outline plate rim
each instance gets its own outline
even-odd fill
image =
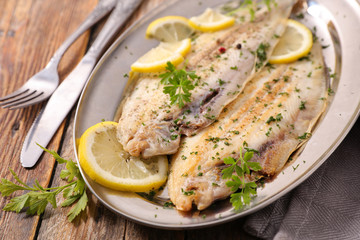
[[[73,136],[73,146],[76,159],[82,176],[88,188],[97,199],[109,209],[115,213],[120,215],[130,220],[138,223],[144,225],[161,229],[171,229],[175,230],[194,229],[208,227],[225,223],[253,213],[265,207],[274,202],[298,186],[312,175],[329,157],[341,143],[349,132],[359,117],[360,111],[360,101],[358,104],[356,109],[352,114],[350,118],[351,120],[343,127],[341,132],[331,146],[314,162],[313,167],[303,174],[289,186],[286,189],[282,190],[264,201],[239,214],[236,213],[227,217],[214,220],[210,222],[202,222],[186,224],[166,225],[134,216],[128,215],[127,213],[121,212],[112,206],[99,196],[88,181],[85,173],[81,167],[79,161],[78,156],[76,136],[77,122],[80,106],[89,84],[94,78],[105,62],[109,57],[113,51],[115,51],[121,42],[130,34],[150,18],[155,16],[164,9],[165,9],[181,0],[172,0],[153,8],[153,12],[150,10],[149,12],[129,26],[114,42],[106,51],[97,63],[88,80],[82,92],[77,105],[74,119]],[[355,1],[359,7],[357,12],[360,17],[360,3],[356,0],[349,0],[345,3],[350,4],[349,1]],[[316,2],[321,2],[321,0],[316,0]]]

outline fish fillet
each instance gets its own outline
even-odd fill
[[[248,83],[237,99],[227,106],[219,117],[219,121],[198,133],[196,136],[183,138],[180,149],[172,158],[168,186],[170,198],[175,205],[177,209],[185,211],[191,210],[193,203],[200,210],[204,209],[216,200],[228,197],[232,192],[225,184],[227,180],[221,179],[221,170],[225,167],[223,159],[230,156],[237,159],[240,155],[239,150],[245,141],[249,148],[258,150],[260,155],[255,154],[252,160],[260,163],[262,169],[257,176],[273,176],[281,171],[291,154],[306,141],[306,138],[326,106],[327,84],[320,44],[316,43],[313,47],[310,58],[290,64],[274,65],[273,69],[265,68]],[[183,194],[190,191],[193,195]],[[251,179],[256,176],[246,176]]]
[[[157,75],[147,74],[141,74],[133,80],[132,88],[122,104],[122,112],[118,127],[118,138],[124,149],[134,156],[142,155],[145,159],[154,155],[173,154],[178,150],[182,133],[189,136],[208,126],[216,120],[224,107],[232,101],[239,95],[247,81],[253,77],[255,73],[261,69],[278,41],[278,36],[282,35],[285,29],[285,23],[296,0],[282,0],[270,11],[265,7],[257,10],[255,22],[246,21],[228,29],[213,33],[202,34],[192,43],[192,52],[187,56],[186,65],[187,70],[194,70],[201,78],[192,92],[191,102],[186,104],[182,109],[175,105],[170,106],[169,96],[163,93],[163,87],[160,83],[160,79]],[[262,60],[258,53],[259,46],[266,46],[267,53]],[[219,52],[219,48],[224,49]]]

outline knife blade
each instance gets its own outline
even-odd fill
[[[142,1],[143,0],[120,0],[111,14],[94,42],[86,54],[75,68],[59,86],[50,98],[44,109],[39,114],[32,125],[24,141],[20,156],[20,160],[23,167],[29,168],[34,166],[44,151],[35,143],[37,143],[42,146],[47,146],[60,125],[70,111],[80,95],[81,92],[97,61],[104,49],[120,28]]]

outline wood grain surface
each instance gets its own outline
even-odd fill
[[[0,0],[0,96],[5,96],[20,87],[29,78],[44,67],[61,43],[75,30],[97,3],[97,0]],[[0,239],[131,239],[169,239],[174,240],[181,239],[255,239],[242,231],[243,219],[214,227],[196,230],[180,231],[175,231],[155,229],[137,224],[122,217],[107,209],[89,192],[89,205],[85,212],[72,223],[68,223],[66,215],[69,208],[60,208],[54,209],[49,205],[42,216],[28,216],[24,213],[17,214],[10,212],[0,211]],[[57,186],[66,184],[58,178],[63,166],[57,165],[52,157],[48,154],[44,154],[38,164],[33,169],[24,169],[19,162],[21,147],[26,134],[43,104],[39,104],[34,106],[18,110],[9,110],[0,108],[0,178],[13,179],[8,168],[13,169],[25,182],[32,184],[37,178],[42,186]],[[72,136],[74,113],[74,109],[61,126],[48,146],[51,150],[56,150],[62,157],[74,159],[73,142]],[[84,54],[89,43],[102,25],[101,23],[93,29],[91,38],[88,33],[83,35],[69,50],[65,55],[59,67],[60,80],[64,79]],[[145,0],[127,23],[127,27],[133,22],[166,0]],[[4,207],[9,198],[0,197],[0,208]]]

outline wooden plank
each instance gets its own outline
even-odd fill
[[[142,233],[153,234],[154,230],[150,228],[144,228],[147,230],[143,230],[144,227],[133,223],[126,220],[122,217],[105,208],[96,198],[89,193],[91,197],[87,211],[82,214],[80,218],[75,220],[74,223],[69,223],[66,218],[66,214],[69,209],[52,209],[49,205],[47,208],[40,226],[38,234],[38,239],[72,239],[76,238],[87,239],[122,239],[127,236],[127,239],[132,239],[133,234],[138,235]],[[63,145],[60,151],[61,156],[65,158],[70,158],[74,159],[72,132],[73,128],[73,116],[71,117],[70,123],[66,130],[64,137]],[[129,20],[128,25],[140,18],[158,4],[165,0],[149,0],[143,2],[134,16]],[[59,165],[56,169],[54,178],[51,186],[57,186],[66,184],[59,178],[59,175],[64,166]],[[164,233],[160,231],[158,235],[160,238]],[[184,238],[176,238],[180,240]],[[74,115],[74,110],[72,114]]]
[[[0,89],[0,97],[10,93],[21,86],[30,77],[46,65],[51,56],[65,39],[81,22],[96,4],[96,0],[79,0],[75,2],[71,0],[49,0],[45,1],[37,0],[7,0],[0,3]],[[28,170],[21,167],[19,160],[21,146],[26,134],[42,105],[40,104],[26,109],[14,110],[0,109],[0,158],[2,162],[0,173],[1,178],[13,179],[8,169],[14,169],[21,179],[31,184],[37,179],[42,185],[47,186],[53,172],[54,160],[46,155],[41,159],[43,160],[32,169]],[[35,235],[38,224],[39,216],[28,217],[24,214],[18,214],[0,211],[0,239],[32,239]],[[59,68],[61,80],[65,76],[84,53],[88,38],[88,34],[81,37],[66,55],[74,61],[64,61]],[[57,149],[61,140],[63,125],[50,143],[49,148]],[[0,209],[8,202],[7,198],[0,198]]]

